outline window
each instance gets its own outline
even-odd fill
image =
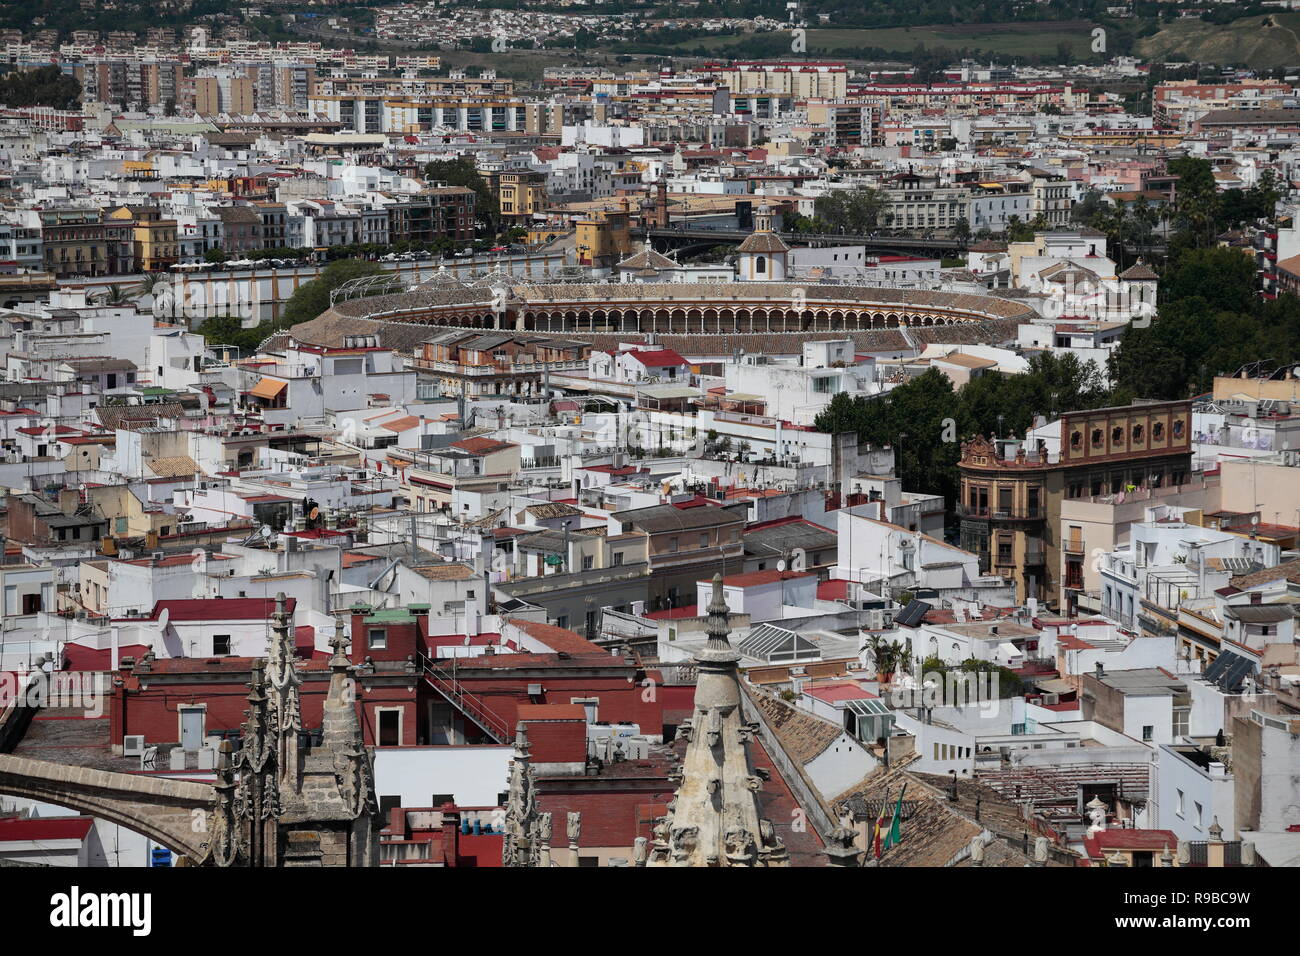
[[[1153,740],[1154,732],[1154,727],[1151,725],[1143,725],[1142,730],[1142,738],[1144,742],[1149,742]]]
[[[619,566],[623,565],[624,559],[624,554],[622,551],[613,553],[612,560],[613,566]]]
[[[1103,430],[1099,428],[1094,428],[1091,434],[1091,443],[1093,448],[1100,448],[1104,442],[1104,435]]]
[[[385,629],[369,629],[367,639],[368,648],[374,650],[383,650],[387,649],[387,635]]]
[[[592,570],[594,566],[594,556],[588,555],[584,555],[582,558],[582,570],[586,571],[588,570]]]
[[[584,709],[587,723],[595,723],[598,719],[599,698],[571,698],[570,703],[582,705]]]
[[[1118,445],[1123,443],[1123,439],[1124,431],[1122,426],[1116,426],[1112,429],[1111,440],[1112,444]]]
[[[701,549],[707,549],[709,546],[709,537],[708,533],[703,533],[699,535],[698,546]]]
[[[1152,434],[1154,441],[1159,441],[1163,439],[1164,427],[1163,423],[1159,422],[1153,423]]]
[[[1185,424],[1183,420],[1179,419],[1174,421],[1172,429],[1172,434],[1175,439],[1181,439],[1183,436],[1185,428]]]
[[[1185,810],[1184,806],[1185,796],[1184,791],[1177,789],[1177,803],[1176,812],[1179,817],[1183,817]]]
[[[231,654],[231,635],[213,635],[213,656],[227,656]]]

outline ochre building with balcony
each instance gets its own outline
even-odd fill
[[[958,511],[961,521],[961,547],[979,555],[981,572],[999,574],[1015,584],[1018,602],[1032,597],[1063,608],[1071,603],[1071,595],[1083,588],[1085,554],[1081,536],[1062,526],[1061,503],[1066,499],[1120,496],[1140,489],[1185,483],[1191,468],[1191,402],[1142,402],[1129,406],[1065,413],[1059,422],[1059,451],[1051,449],[1049,440],[1039,436],[1029,441],[976,438],[962,444]]]

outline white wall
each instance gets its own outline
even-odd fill
[[[507,791],[512,748],[507,746],[440,746],[436,747],[384,747],[375,749],[375,789],[378,796],[400,796],[403,807],[427,807],[433,793],[453,793],[456,804],[466,806],[498,806],[498,794]]]

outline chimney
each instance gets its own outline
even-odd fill
[[[1104,665],[1100,660],[1096,664],[1096,675],[1097,679],[1103,679],[1105,675],[1104,669]]]

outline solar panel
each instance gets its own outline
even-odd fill
[[[908,604],[895,618],[895,626],[917,627],[926,613],[931,609],[931,605],[923,601],[912,599]]]
[[[1205,680],[1217,683],[1220,676],[1226,669],[1229,655],[1219,654],[1207,667],[1202,675]]]
[[[1203,678],[1215,684],[1228,693],[1237,693],[1246,679],[1253,671],[1253,663],[1248,659],[1233,653],[1222,653],[1205,670]]]

